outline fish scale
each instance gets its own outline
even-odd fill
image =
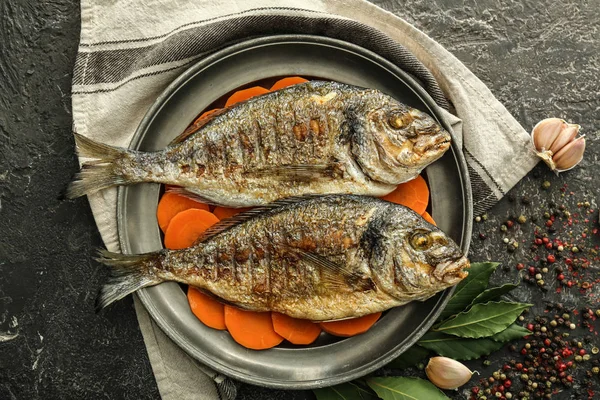
[[[411,210],[403,206],[364,196],[331,195],[318,197],[289,199],[265,208],[259,214],[255,211],[242,213],[217,225],[192,247],[184,250],[168,250],[142,255],[118,255],[106,252],[102,261],[114,268],[116,272],[100,294],[99,306],[103,306],[115,300],[122,293],[165,281],[175,281],[193,286],[210,293],[228,304],[255,311],[275,311],[295,317],[314,320],[331,320],[359,316],[381,311],[415,300],[424,300],[463,279],[468,262],[454,242]]]
[[[464,278],[463,268],[469,264],[454,243],[436,228],[405,207],[372,198],[346,195],[333,195],[311,198],[301,198],[268,207],[261,213],[242,213],[201,239],[192,248],[181,250],[163,250],[156,253],[129,256],[106,253],[102,260],[118,270],[101,293],[99,303],[100,307],[121,297],[123,292],[169,280],[189,284],[211,293],[226,303],[257,311],[277,311],[291,316],[315,320],[329,320],[360,316],[403,304],[412,300],[423,300]],[[412,242],[414,235],[428,235],[431,239],[431,248],[417,250],[406,245]],[[413,277],[427,277],[413,282]],[[413,286],[405,285],[406,278]],[[415,291],[414,282],[420,285]]]
[[[264,205],[281,198],[311,194],[351,193],[361,195],[382,196],[392,191],[396,185],[413,178],[426,166],[443,155],[450,145],[450,135],[425,113],[412,109],[379,91],[331,82],[312,81],[258,96],[212,115],[206,123],[196,125],[164,150],[148,153],[118,148],[94,142],[81,135],[75,135],[80,155],[95,160],[85,164],[67,190],[67,196],[71,198],[96,192],[110,186],[146,182],[152,182],[178,186],[190,197],[199,197],[209,203],[233,207]]]

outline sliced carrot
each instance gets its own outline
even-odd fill
[[[427,207],[429,200],[429,190],[426,182],[423,177],[419,175],[415,179],[401,184],[392,192],[382,198],[382,199],[409,207],[411,209],[419,214],[423,214]]]
[[[164,244],[167,249],[181,249],[191,247],[201,234],[207,229],[219,221],[217,217],[209,211],[198,209],[190,209],[179,212],[176,216],[172,218],[170,223],[165,233]]]
[[[257,350],[267,349],[276,346],[282,342],[283,338],[274,331],[270,312],[254,312],[241,310],[227,305],[225,305],[225,323],[228,330],[235,341],[246,348]]]
[[[315,341],[321,333],[321,329],[318,324],[308,320],[294,318],[280,313],[273,312],[271,316],[275,332],[293,344],[300,345],[308,345]]]
[[[274,91],[290,86],[306,82],[308,82],[309,81],[305,79],[300,77],[295,76],[297,77],[288,77],[281,79],[274,83],[270,90]]]
[[[241,90],[234,93],[230,96],[226,102],[225,106],[227,107],[242,101],[244,101],[256,96],[268,93],[271,91],[267,89],[259,86],[256,86]]]
[[[376,313],[357,318],[338,321],[327,322],[323,322],[319,324],[324,331],[332,335],[343,337],[348,337],[363,333],[370,329],[373,325],[381,316],[381,312]]]
[[[193,287],[188,288],[187,296],[191,311],[199,320],[209,327],[220,330],[226,330],[224,312],[224,305],[218,301]]]
[[[213,211],[213,213],[220,219],[218,220],[223,220],[227,218],[229,218],[242,212],[252,209],[251,207],[245,208],[229,208],[217,206]]]
[[[435,226],[437,226],[431,215],[427,212],[424,212],[422,215],[423,219]]]
[[[199,116],[194,122],[194,124],[196,124],[201,121],[208,118],[214,113],[221,110],[222,109],[216,108],[218,109],[214,109],[206,111]]]
[[[175,193],[166,192],[161,198],[158,205],[156,214],[159,226],[163,232],[166,232],[172,218],[180,212],[189,209],[196,209],[209,210],[209,206],[205,204]]]

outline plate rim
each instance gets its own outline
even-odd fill
[[[313,35],[285,34],[249,39],[221,49],[196,62],[177,77],[163,90],[150,107],[140,122],[128,148],[136,147],[143,140],[148,127],[165,103],[188,80],[194,77],[198,72],[223,59],[253,48],[277,44],[310,43],[335,47],[350,51],[377,63],[387,69],[410,87],[424,104],[433,111],[435,117],[452,136],[452,150],[457,162],[464,204],[463,211],[464,215],[460,247],[464,253],[468,253],[472,230],[472,217],[473,213],[472,192],[465,158],[458,145],[450,125],[439,113],[439,107],[420,84],[410,75],[386,59],[371,51],[362,47],[342,40]],[[139,298],[152,319],[173,342],[194,359],[230,377],[251,384],[280,389],[310,389],[334,385],[352,380],[369,373],[385,365],[415,344],[418,340],[433,324],[446,305],[455,289],[454,287],[441,292],[440,298],[426,318],[408,337],[404,344],[390,350],[385,355],[344,374],[340,374],[321,379],[299,380],[285,380],[274,378],[267,378],[231,368],[195,350],[195,346],[189,345],[187,340],[170,326],[166,321],[156,317],[158,310],[153,305],[145,288],[134,294]],[[117,202],[117,217],[119,241],[122,249],[129,248],[122,228],[124,224],[123,207],[126,191],[124,187],[118,187]]]

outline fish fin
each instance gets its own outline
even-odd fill
[[[349,284],[348,282],[355,276],[344,266],[333,261],[321,255],[312,252],[308,252],[301,249],[294,248],[293,250],[300,255],[302,260],[311,264],[318,268],[322,273],[321,278],[328,288],[332,288],[339,289],[348,288]]]
[[[268,167],[248,172],[245,174],[253,177],[268,177],[281,180],[308,181],[323,178],[331,178],[335,177],[341,163],[332,163],[330,164],[309,164],[287,165]]]
[[[216,117],[223,114],[229,110],[229,108],[224,108],[217,110],[212,113],[207,117],[200,120],[196,119],[186,130],[172,140],[170,144],[174,144],[182,142],[188,139],[192,135],[200,130],[206,125],[210,122]]]
[[[109,277],[107,281],[100,290],[96,299],[96,310],[97,312],[114,302],[121,299],[127,295],[145,287],[152,286],[163,281],[148,271],[159,261],[160,253],[151,253],[136,255],[127,255],[100,250],[99,256],[96,260],[111,268]]]
[[[312,194],[308,194],[306,195],[290,197],[278,200],[265,205],[256,207],[225,219],[211,226],[197,239],[196,243],[200,243],[205,241],[212,237],[249,220],[257,216],[283,206],[294,204],[314,198],[323,196]]]
[[[114,161],[121,158],[127,153],[126,149],[115,147],[94,141],[75,132],[74,134],[78,155],[95,159],[82,165],[81,171],[75,174],[74,178],[65,191],[65,197],[70,199],[93,193],[112,186],[120,185],[126,183],[125,179],[115,169]]]
[[[343,289],[351,289],[355,291],[367,291],[375,289],[375,284],[371,278],[363,276],[346,268],[346,266],[332,261],[326,257],[312,252],[307,252],[300,249],[294,249],[301,257],[304,261],[308,262],[317,267],[323,272],[321,278],[328,288]]]
[[[190,199],[196,201],[211,205],[218,206],[222,204],[215,200],[208,197],[203,196],[193,192],[183,187],[169,187],[166,191],[166,193],[174,193]]]

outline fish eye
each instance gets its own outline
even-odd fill
[[[431,246],[433,242],[431,238],[427,233],[421,232],[416,232],[418,233],[413,234],[410,240],[410,243],[412,247],[416,250],[420,250],[421,251],[426,250]]]
[[[395,111],[389,115],[388,120],[388,124],[394,129],[399,129],[403,128],[406,124],[404,119],[404,115],[401,112]]]

